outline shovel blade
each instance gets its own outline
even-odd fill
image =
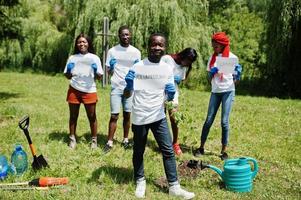
[[[32,164],[32,168],[35,170],[38,170],[44,167],[49,167],[48,163],[47,162],[43,156],[44,155],[39,155],[38,157],[34,157],[34,160]]]

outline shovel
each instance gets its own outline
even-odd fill
[[[207,164],[203,163],[203,161],[193,160],[189,160],[188,164],[187,162],[187,167],[188,167],[192,169],[200,169],[202,170],[206,168],[209,168]]]
[[[8,183],[0,184],[0,188],[7,186],[33,186],[44,187],[55,186],[64,185],[68,184],[69,180],[67,177],[63,177],[59,178],[55,177],[39,177],[41,178],[34,179],[30,181],[22,182],[12,183]]]
[[[0,184],[0,190],[47,190],[51,188],[59,188],[64,185],[68,184],[69,181],[67,177],[58,178],[54,177],[43,177],[35,179],[26,182],[8,183]]]
[[[25,115],[19,122],[19,126],[23,131],[26,137],[29,144],[30,148],[33,158],[32,168],[35,170],[38,170],[44,167],[49,167],[49,166],[47,162],[43,156],[44,155],[41,155],[37,156],[36,153],[34,146],[33,146],[31,138],[30,138],[28,129],[29,125],[29,116]]]

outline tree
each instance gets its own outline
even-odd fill
[[[1,23],[0,30],[0,40],[2,40],[5,38],[14,39],[18,37],[19,36],[20,28],[20,22],[18,18],[14,14],[14,12],[11,12],[12,8],[19,4],[19,0],[1,0],[0,3],[0,19]]]
[[[262,16],[262,8],[258,9],[259,5],[265,5],[266,0],[262,0],[260,4],[254,0],[209,0],[209,17],[213,32],[222,31],[226,32],[230,38],[230,47],[232,52],[236,54],[239,58],[239,62],[243,65],[243,80],[257,78],[260,76],[258,66],[262,65],[262,63],[265,63],[265,53],[260,47],[264,34],[264,30],[265,25]]]
[[[301,4],[300,0],[276,0],[271,2],[268,14],[268,21],[267,44],[268,45],[267,52],[267,67],[262,70],[269,88],[273,88],[277,95],[294,97],[295,98],[301,98],[301,67],[300,69],[301,57],[300,45],[301,43]]]

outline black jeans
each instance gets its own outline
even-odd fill
[[[133,160],[132,158],[134,169],[134,176],[135,180],[144,178],[144,174],[143,155],[145,151],[146,141],[147,143],[147,137],[149,129],[152,131],[163,157],[163,162],[166,176],[169,183],[171,185],[177,184],[178,182],[175,157],[174,152],[172,146],[172,142],[167,122],[166,118],[161,119],[161,120],[154,122],[150,124],[142,125],[132,125],[132,130],[134,134],[133,141],[134,139],[133,154]],[[155,162],[154,165],[158,165]]]

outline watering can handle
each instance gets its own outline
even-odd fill
[[[247,158],[247,160],[253,162],[254,168],[253,172],[252,173],[252,179],[255,177],[258,171],[258,165],[256,160],[252,158]]]

